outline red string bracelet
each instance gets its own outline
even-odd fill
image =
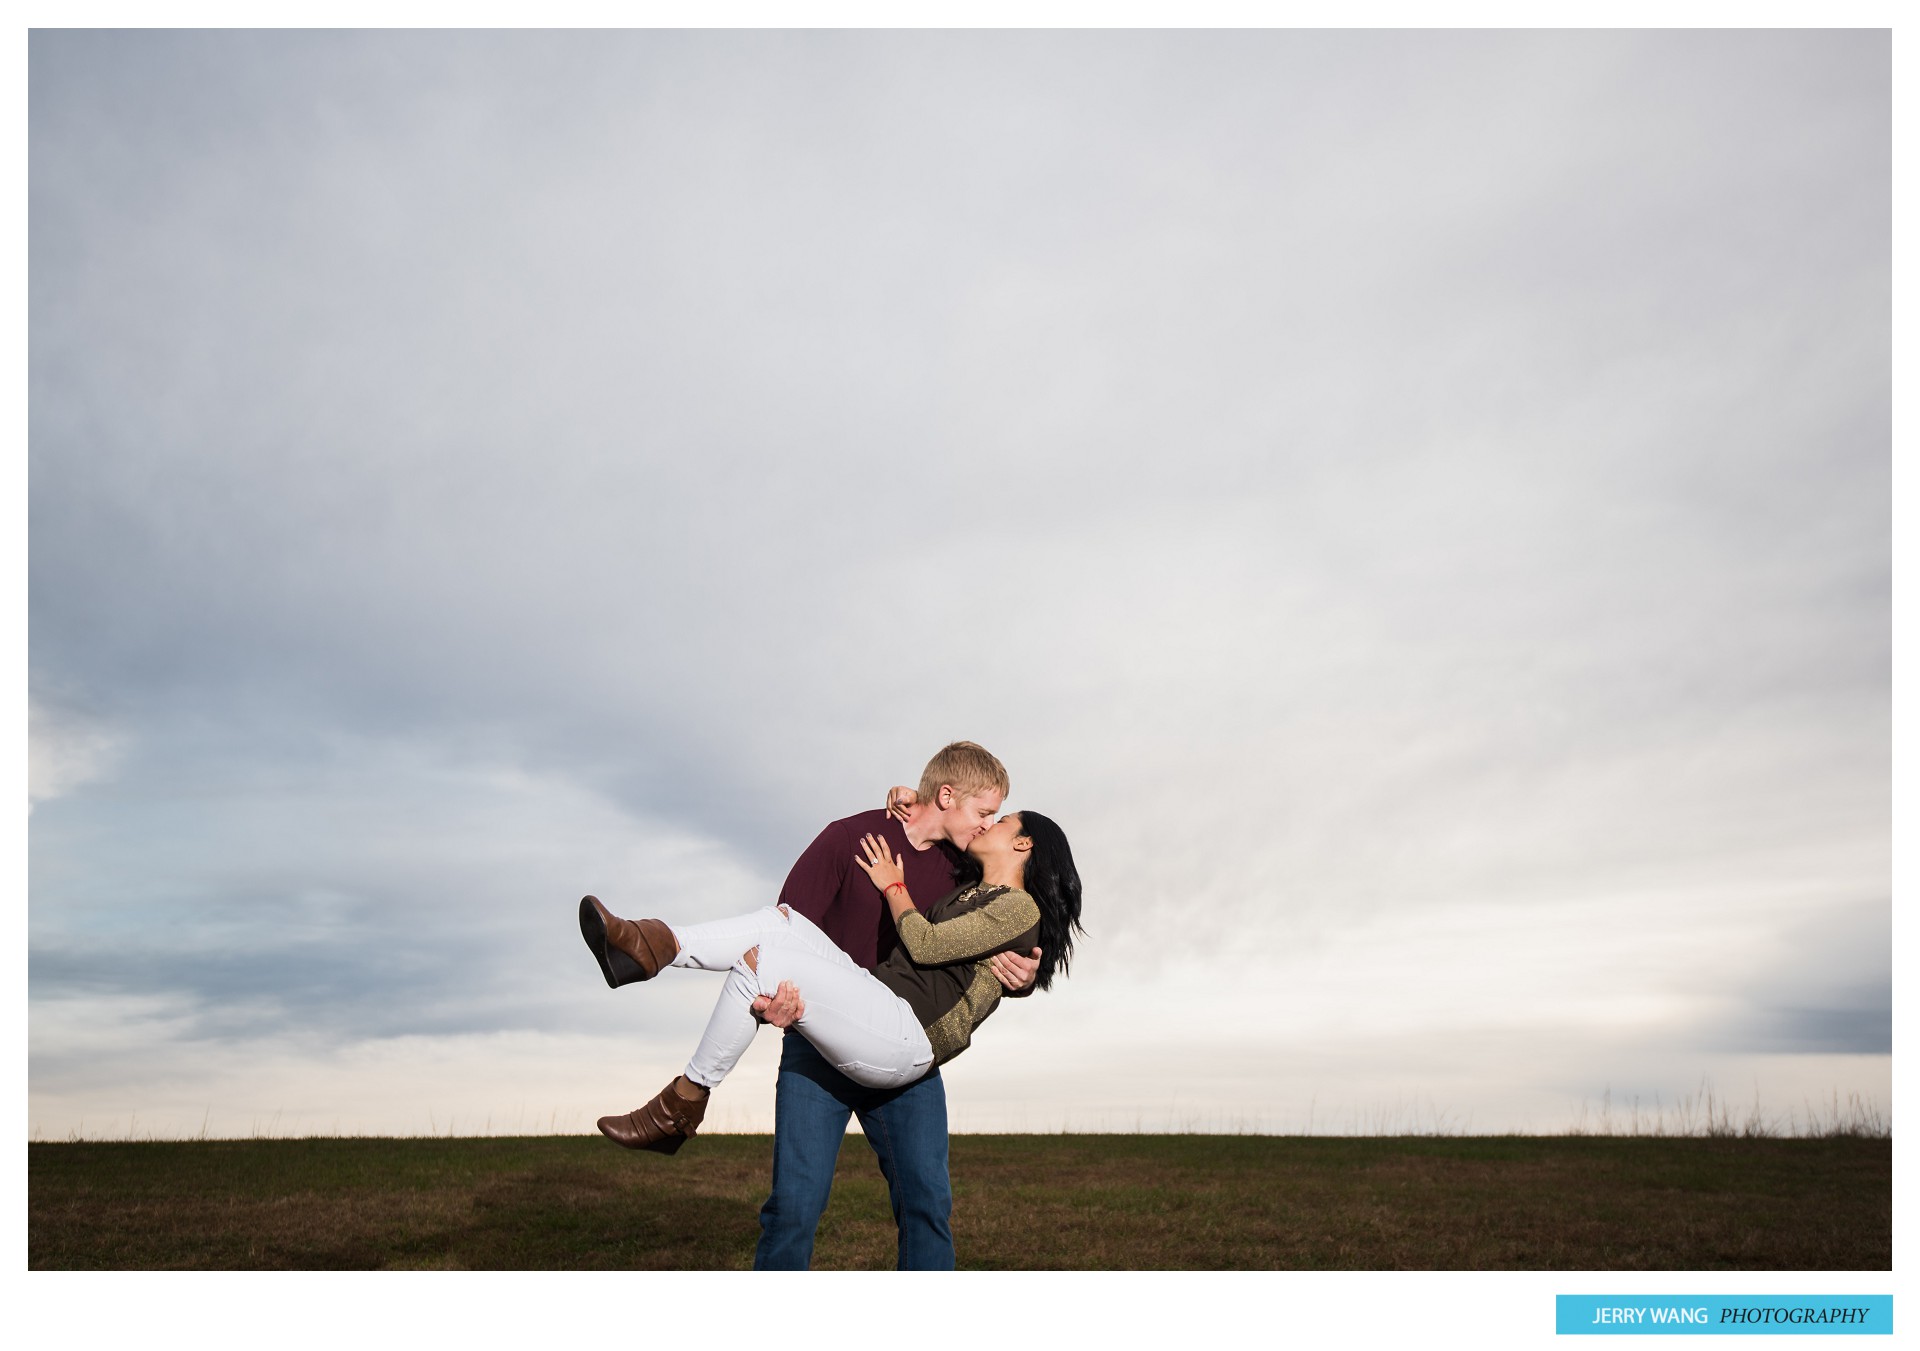
[[[899,886],[904,892],[905,886],[904,882],[896,882],[889,884],[883,890],[883,894],[887,891]]]

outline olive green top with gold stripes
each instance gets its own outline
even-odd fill
[[[973,885],[959,889],[922,912],[907,912],[897,923],[900,945],[872,974],[908,1003],[925,1030],[939,1066],[969,1046],[973,1031],[994,1011],[1004,991],[985,959],[1005,950],[1029,951],[1036,945],[1040,915],[1037,903],[1022,889]]]

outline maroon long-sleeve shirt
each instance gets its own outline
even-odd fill
[[[901,823],[882,810],[873,810],[830,823],[795,862],[778,899],[816,924],[832,941],[863,967],[871,969],[892,953],[899,941],[882,894],[855,861],[863,837],[870,833],[881,836],[902,861],[906,886],[917,908],[924,912],[954,891],[960,878],[959,854],[943,841],[918,851],[908,843]]]

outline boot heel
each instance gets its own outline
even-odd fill
[[[596,1126],[608,1139],[625,1148],[672,1155],[695,1134],[704,1115],[707,1101],[705,1097],[693,1101],[680,1097],[671,1084],[648,1103],[628,1114],[599,1118]]]
[[[678,947],[666,925],[656,920],[627,921],[614,918],[594,896],[588,894],[580,903],[579,920],[582,936],[595,957],[610,988],[649,979],[677,955]],[[622,945],[634,945],[653,965],[643,964]],[[609,918],[620,927],[620,941],[616,943],[609,927]]]

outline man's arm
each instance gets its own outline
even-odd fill
[[[827,825],[792,866],[777,902],[804,916],[817,925],[822,925],[847,876],[850,854],[835,823]]]
[[[821,926],[841,888],[847,864],[836,825],[830,824],[817,836],[791,868],[777,902]],[[749,1007],[758,1020],[782,1029],[792,1026],[804,1013],[804,1004],[793,982],[782,982],[775,996],[758,996]]]

